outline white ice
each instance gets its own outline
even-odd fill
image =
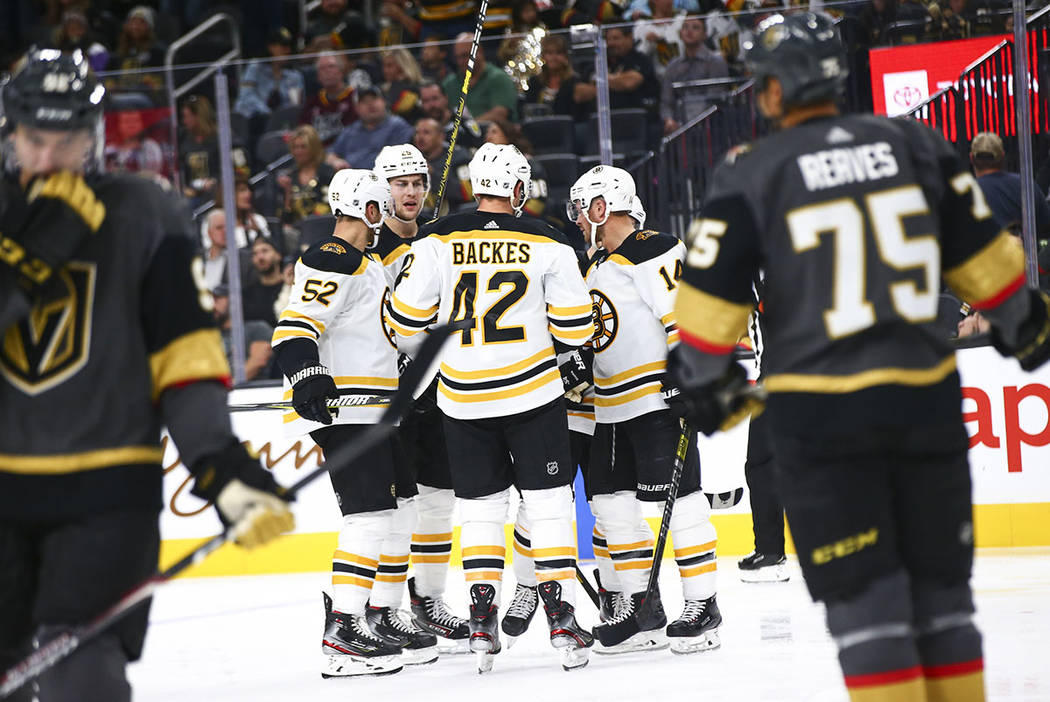
[[[705,702],[843,702],[847,699],[820,607],[811,603],[795,566],[790,582],[781,584],[742,584],[736,577],[735,559],[720,559],[718,601],[724,617],[720,650],[679,657],[667,651],[610,657],[592,655],[589,667],[566,674],[547,639],[542,611],[538,612],[528,633],[496,658],[494,671],[479,677],[472,656],[452,656],[387,677],[322,680],[319,674],[323,616],[320,592],[331,578],[328,573],[188,579],[170,583],[156,596],[144,659],[129,670],[137,701],[213,700],[254,702],[350,700],[376,702],[399,699],[426,702],[547,700],[611,702],[617,700],[699,700]],[[982,549],[978,554],[974,578],[979,626],[984,634],[987,698],[1004,702],[1050,702],[1050,549]],[[666,609],[672,619],[681,609],[681,596],[673,561],[666,561],[661,579]],[[466,591],[460,570],[450,572],[448,599],[461,614],[466,613]],[[596,613],[581,589],[579,596],[579,620],[588,626],[596,622]],[[509,568],[503,594],[506,604],[514,588]]]

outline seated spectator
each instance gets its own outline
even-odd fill
[[[430,188],[419,218],[426,221],[433,217],[438,192],[444,170],[448,147],[448,143],[443,139],[443,130],[437,121],[429,117],[424,117],[416,122],[413,143],[428,161]],[[454,150],[447,178],[440,215],[445,215],[451,210],[467,202],[469,198],[462,184],[465,180],[469,188],[469,153],[457,145]]]
[[[561,16],[561,24],[566,27],[583,24],[609,24],[621,21],[621,7],[615,3],[604,0],[577,0],[563,10]]]
[[[444,139],[449,142],[454,126],[455,116],[450,107],[448,97],[440,86],[433,82],[425,81],[420,86],[421,107],[425,115],[443,125]],[[483,142],[484,135],[480,126],[471,116],[469,111],[465,106],[456,141],[456,145],[472,151]]]
[[[204,226],[204,237],[205,244],[203,249],[204,279],[208,289],[215,289],[220,283],[227,281],[226,270],[227,257],[226,242],[226,229],[225,210],[216,208],[209,211],[205,217]]]
[[[545,104],[549,106],[553,114],[570,115],[577,121],[586,119],[586,112],[582,105],[574,100],[574,89],[580,77],[573,70],[568,51],[568,45],[564,36],[547,34],[541,41],[541,49],[542,67],[538,75],[530,79],[524,97],[526,104]]]
[[[164,87],[163,75],[159,70],[155,72],[140,72],[140,69],[164,66],[166,47],[157,40],[155,33],[155,13],[151,8],[140,5],[133,8],[128,14],[118,38],[115,51],[108,68],[112,70],[128,72],[107,81],[108,87],[123,90],[142,90],[159,97]]]
[[[931,2],[925,7],[928,14],[926,25],[926,35],[927,39],[946,40],[969,38],[972,34],[972,18],[969,11],[968,0],[940,0],[936,2]]]
[[[85,13],[81,9],[72,8],[66,10],[62,15],[61,22],[52,33],[49,45],[64,52],[71,52],[80,49],[88,59],[93,70],[100,71],[108,65],[110,54],[104,45],[100,43],[95,33],[90,27]]]
[[[513,81],[504,71],[487,63],[483,51],[478,51],[475,57],[474,65],[466,101],[466,106],[477,121],[490,121],[498,119],[517,121],[517,90]],[[454,55],[458,69],[456,73],[447,77],[442,85],[444,91],[450,102],[458,103],[469,59],[473,35],[465,33],[457,36],[454,46]]]
[[[190,199],[192,207],[196,207],[212,199],[216,187],[219,169],[219,157],[216,121],[213,107],[207,97],[191,94],[179,109],[183,128],[178,139],[179,146],[180,170],[184,195]],[[234,169],[245,176],[249,169],[246,155],[240,146],[235,145],[233,155]]]
[[[486,142],[503,145],[513,145],[526,156],[531,168],[531,182],[529,197],[523,208],[525,213],[534,217],[542,217],[546,209],[548,194],[547,176],[541,164],[533,159],[534,152],[532,145],[524,135],[520,126],[506,121],[493,121],[486,131]],[[468,180],[464,188],[469,198],[473,196]]]
[[[316,69],[320,90],[306,98],[300,118],[300,124],[311,125],[316,131],[323,143],[328,144],[334,141],[343,128],[353,123],[358,118],[354,104],[354,87],[346,85],[347,63],[342,55],[326,52],[316,59]]]
[[[425,79],[440,84],[449,74],[451,69],[448,59],[448,52],[444,43],[445,38],[440,35],[432,35],[425,41],[421,50],[420,59],[421,71]]]
[[[415,8],[415,4],[409,0],[383,0],[379,11],[381,18],[386,18],[390,21],[381,25],[379,41],[380,46],[391,46],[408,43],[413,43],[419,40],[423,24],[419,19]]]
[[[711,50],[705,45],[706,27],[704,20],[698,16],[690,16],[684,22],[681,29],[681,37],[684,54],[668,64],[662,81],[660,110],[665,134],[672,132],[704,111],[708,106],[707,91],[699,87],[674,90],[673,83],[727,77],[729,73],[728,65],[721,55]]]
[[[422,80],[422,75],[418,64],[407,49],[401,48],[383,50],[381,62],[383,78],[381,89],[392,114],[399,116],[410,123],[422,115],[418,90]]]
[[[647,18],[657,18],[662,10],[657,9],[655,0],[632,0],[624,13],[625,18],[635,21]],[[673,14],[683,13],[696,13],[702,10],[699,0],[673,0],[669,4]],[[636,29],[636,35],[642,34]]]
[[[241,80],[240,89],[233,110],[249,120],[252,141],[264,131],[266,122],[272,110],[288,106],[301,104],[304,96],[304,83],[302,75],[296,70],[287,66],[294,42],[291,32],[282,27],[272,34],[266,46],[271,59],[255,61],[248,66]]]
[[[328,38],[339,25],[345,21],[347,13],[348,0],[321,0],[320,7],[318,13],[309,19],[304,35],[305,42],[309,46],[316,38]]]
[[[245,380],[267,378],[266,372],[272,357],[271,339],[274,329],[265,322],[257,320],[247,320],[244,325],[245,347],[244,351],[245,363]],[[214,307],[213,313],[220,330],[227,358],[232,366],[232,322],[230,317],[229,290],[228,285],[222,284],[213,289]]]
[[[371,168],[382,146],[405,143],[411,140],[413,128],[401,117],[389,114],[385,99],[379,88],[374,86],[356,91],[358,120],[344,129],[336,140],[332,148],[333,153],[354,168]]]
[[[261,236],[266,237],[270,236],[269,226],[265,218],[254,210],[253,192],[247,176],[237,175],[235,179],[235,187],[234,204],[236,211],[236,219],[235,242],[238,249],[244,248]],[[223,202],[222,187],[217,187],[215,199],[216,204],[221,206]]]
[[[661,128],[658,109],[660,85],[650,59],[635,49],[630,26],[615,26],[605,30],[608,52],[609,93],[610,109],[642,108],[648,111],[651,117],[648,138],[649,145],[655,145],[659,140]],[[574,90],[574,100],[588,106],[588,111],[593,113],[596,109],[596,88],[592,75],[585,80],[577,83]]]
[[[634,36],[641,38],[636,49],[651,59],[658,78],[662,79],[667,65],[684,53],[680,32],[686,16],[684,12],[678,12],[673,7],[673,0],[650,0],[651,17],[639,20],[634,24]]]
[[[489,0],[482,31],[483,38],[499,36],[509,31],[512,23],[512,7],[514,0]],[[487,48],[494,45],[483,40],[482,47],[492,52]]]
[[[141,110],[125,110],[117,113],[117,127],[118,141],[114,143],[107,143],[105,149],[106,163],[109,170],[137,173],[147,176],[159,176],[164,169],[164,154],[158,142],[148,137]]]
[[[479,8],[478,0],[454,0],[450,3],[446,0],[417,0],[418,18],[421,23],[419,38],[424,41],[433,36],[439,36],[443,38],[455,37],[462,33],[473,33],[475,25],[475,18]]]
[[[336,170],[325,162],[325,151],[317,133],[311,126],[305,125],[296,129],[289,138],[289,149],[296,165],[290,174],[283,174],[278,177],[278,183],[284,194],[281,218],[286,224],[294,224],[309,216],[331,214],[328,202],[328,186]]]
[[[976,177],[997,225],[1020,235],[1022,227],[1022,196],[1021,179],[1019,174],[1005,171],[1005,153],[1002,141],[994,132],[983,132],[976,135],[971,143],[970,158]],[[1039,185],[1033,182],[1035,193],[1035,212],[1036,238],[1044,238],[1050,235],[1050,208]]]
[[[277,318],[281,310],[275,308],[276,303],[285,291],[286,282],[282,262],[282,256],[274,242],[266,237],[258,237],[252,244],[252,266],[255,274],[242,287],[242,307],[245,320],[257,320],[265,322],[272,327],[276,326]]]

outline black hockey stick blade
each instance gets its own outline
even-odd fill
[[[741,502],[744,491],[742,486],[730,491],[717,493],[705,493],[706,496],[712,509],[718,510],[723,509],[728,509],[734,507]]]
[[[59,633],[39,646],[34,652],[5,672],[0,680],[0,699],[7,697],[67,657],[83,644],[111,626],[148,598],[162,585],[195,564],[201,562],[225,543],[231,535],[232,526],[204,542],[167,569],[148,578],[135,587],[109,608],[88,622]],[[416,358],[401,376],[399,386],[377,424],[373,425],[354,442],[333,453],[325,462],[288,488],[285,493],[290,499],[305,486],[327,471],[327,464],[333,464],[334,470],[358,457],[392,432],[398,420],[410,406],[416,386],[422,381],[429,365],[439,354],[447,338],[460,324],[432,328],[428,337],[418,351]]]

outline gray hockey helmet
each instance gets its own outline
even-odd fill
[[[789,15],[775,14],[763,20],[756,29],[755,38],[746,45],[746,63],[753,74],[759,90],[768,77],[776,77],[782,86],[784,106],[788,107],[834,99],[842,92],[848,72],[845,50],[831,18],[821,13],[803,12]]]

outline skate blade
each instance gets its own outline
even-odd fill
[[[596,654],[605,655],[618,655],[628,653],[664,650],[670,646],[664,631],[662,629],[651,631],[639,632],[623,642],[612,646],[605,646],[599,643],[594,649]]]
[[[402,649],[400,662],[404,665],[424,665],[436,662],[439,656],[439,651],[437,645],[419,649]]]
[[[696,637],[669,637],[671,652],[677,655],[687,655],[716,649],[720,647],[720,638],[717,629],[714,629]]]
[[[749,583],[766,583],[785,582],[790,579],[790,575],[785,565],[779,565],[752,570],[739,570],[739,578],[742,582]]]
[[[511,635],[504,633],[503,639],[505,642],[508,650],[514,646],[517,641],[519,637]]]
[[[446,639],[438,638],[437,649],[440,655],[463,655],[471,653],[468,638],[458,639]]]
[[[492,670],[494,662],[494,654],[487,652],[479,651],[475,651],[476,662],[479,674],[489,673]]]
[[[575,646],[568,646],[560,649],[559,648],[562,666],[565,671],[572,671],[586,667],[589,662],[589,649],[585,648],[578,648]]]
[[[348,677],[390,675],[401,671],[403,667],[400,655],[394,656],[384,656],[368,659],[357,656],[339,655],[327,655],[324,668],[321,673],[322,678],[326,679]]]

